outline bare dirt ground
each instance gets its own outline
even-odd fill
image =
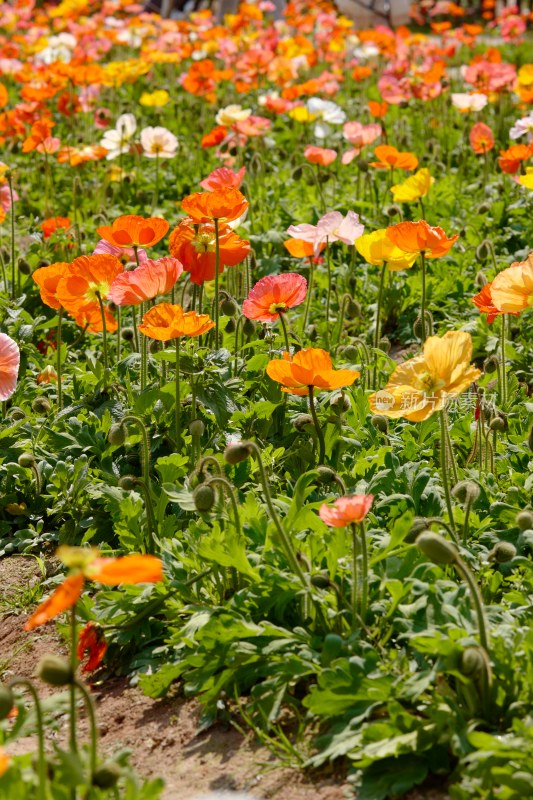
[[[166,783],[164,800],[191,800],[198,794],[213,790],[235,790],[248,791],[259,800],[344,800],[354,796],[341,769],[317,775],[285,767],[264,747],[257,745],[252,735],[245,737],[232,727],[216,725],[204,733],[198,733],[200,711],[198,702],[177,697],[155,701],[148,698],[121,677],[93,686],[93,692],[97,703],[101,749],[104,754],[111,754],[124,747],[132,750],[132,762],[141,776],[146,778],[163,777]],[[0,561],[1,610],[0,617],[0,681],[16,676],[32,677],[39,659],[45,654],[65,654],[66,650],[52,623],[27,634],[22,628],[30,610],[20,608],[21,589],[26,590],[41,578],[35,559],[17,558]],[[427,786],[424,791],[411,793],[404,800],[447,800],[448,796],[443,790]],[[10,744],[7,749],[12,755],[33,751],[34,743],[29,737]],[[41,684],[42,693],[49,693],[49,688]],[[14,607],[9,610],[10,599]]]

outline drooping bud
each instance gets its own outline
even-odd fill
[[[426,338],[433,335],[433,316],[430,311],[426,310],[425,313],[425,329]],[[422,326],[422,319],[420,314],[416,319],[413,325],[413,333],[418,339],[422,340],[423,331]]]
[[[39,661],[37,673],[40,678],[45,682],[53,686],[59,687],[71,684],[74,678],[74,674],[68,661],[60,657],[52,655],[46,655]]]
[[[360,357],[359,349],[353,345],[348,345],[342,350],[342,355],[344,359],[352,363],[357,363]]]
[[[491,250],[490,243],[485,239],[480,243],[476,249],[476,258],[484,264],[490,258]]]
[[[138,484],[138,478],[132,475],[127,475],[121,477],[118,481],[119,488],[129,491],[133,490]]]
[[[481,289],[488,283],[488,279],[482,271],[478,271],[476,274],[475,279],[475,284],[477,288]]]
[[[342,414],[350,409],[350,401],[348,397],[345,392],[340,392],[340,393],[331,397],[329,401],[329,405],[331,409],[339,414]]]
[[[19,258],[18,261],[18,269],[21,274],[26,275],[30,275],[32,270],[31,271],[31,266],[27,260],[23,258]]]
[[[205,430],[205,426],[204,422],[200,419],[193,419],[189,424],[189,431],[192,436],[200,437],[204,434]]]
[[[36,458],[32,453],[28,452],[23,452],[18,458],[18,463],[20,467],[26,468],[30,468],[36,464]]]
[[[122,338],[126,341],[132,341],[134,337],[134,332],[133,328],[129,327],[125,327],[124,329],[123,327],[121,334]]]
[[[460,502],[464,504],[473,502],[480,496],[480,488],[478,484],[470,480],[459,481],[452,489],[452,495]]]
[[[224,299],[220,306],[222,313],[226,316],[233,317],[237,315],[239,308],[233,297],[228,297]]]
[[[253,446],[247,442],[239,442],[227,446],[224,451],[224,458],[228,464],[235,465],[245,460],[250,457],[253,451]]]
[[[417,545],[424,555],[437,564],[451,564],[455,563],[458,557],[458,552],[455,546],[441,535],[428,530],[418,535],[416,542]]]
[[[328,485],[334,483],[336,479],[337,475],[335,471],[329,467],[323,465],[317,466],[318,478],[321,484]]]
[[[461,656],[459,666],[460,672],[467,677],[474,678],[482,674],[486,668],[486,660],[483,651],[477,647],[466,647]]]
[[[401,214],[401,208],[396,204],[392,204],[384,209],[385,215],[389,218],[393,218],[396,216],[400,216]]]
[[[113,787],[116,785],[122,774],[122,770],[118,764],[110,761],[111,762],[106,762],[98,767],[93,774],[92,782],[93,786],[103,789],[108,789]]]
[[[330,579],[327,573],[318,573],[311,576],[311,584],[317,588],[327,589],[330,585]]]
[[[294,418],[293,422],[293,426],[299,431],[303,431],[309,425],[313,425],[313,418],[308,414],[299,414]]]
[[[499,360],[498,355],[494,354],[484,360],[483,367],[485,373],[490,374],[495,373],[499,368]]]
[[[529,510],[523,510],[517,514],[515,520],[518,527],[523,531],[533,529],[533,511]]]
[[[388,433],[388,421],[386,417],[378,414],[374,414],[371,418],[370,422],[374,428],[384,433]]]
[[[234,318],[230,318],[227,322],[224,329],[226,333],[234,333],[236,329],[236,322]]]
[[[242,330],[245,336],[249,337],[253,336],[256,330],[256,326],[253,320],[246,318],[243,324]]]
[[[13,421],[17,421],[26,418],[26,413],[19,407],[13,407],[9,410],[8,415]]]
[[[212,487],[207,484],[201,484],[193,491],[193,500],[197,511],[202,512],[209,512],[213,507],[216,500],[216,496]]]
[[[495,416],[491,421],[489,425],[490,430],[500,432],[505,432],[508,428],[508,424],[506,419],[502,416]]]
[[[493,548],[488,557],[490,561],[495,561],[500,564],[506,563],[513,560],[517,554],[516,548],[511,542],[499,541]]]
[[[32,405],[32,409],[35,413],[40,414],[48,414],[51,409],[51,404],[49,400],[45,397],[38,397],[33,400]]]
[[[114,423],[110,428],[108,434],[108,440],[112,445],[117,446],[124,444],[127,435],[126,426],[122,423]]]

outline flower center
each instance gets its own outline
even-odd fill
[[[100,295],[101,299],[105,299],[109,290],[109,284],[103,281],[99,283],[90,283],[85,296],[87,300],[92,302],[98,300],[98,295]]]
[[[275,314],[281,312],[283,312],[287,310],[287,304],[284,302],[279,302],[277,303],[272,303],[269,308],[269,313],[271,314]]]
[[[193,240],[193,245],[196,252],[203,253],[214,252],[216,248],[216,241],[214,233],[206,231],[199,232]]]
[[[445,382],[441,379],[433,377],[429,372],[425,372],[427,373],[423,373],[419,376],[419,380],[422,385],[422,389],[427,393],[431,393],[432,394],[440,390],[445,386]]]

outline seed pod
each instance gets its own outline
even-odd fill
[[[513,560],[517,554],[516,548],[511,542],[499,541],[493,548],[488,557],[490,561],[495,561],[500,564],[506,563]]]
[[[205,431],[205,425],[202,420],[198,419],[190,421],[189,428],[190,435],[199,437],[203,435]]]
[[[307,425],[314,425],[313,418],[308,414],[298,414],[293,421],[293,426],[299,431],[303,431]]]
[[[224,299],[220,306],[222,313],[226,316],[233,317],[238,314],[239,308],[233,297],[228,297]]]
[[[71,684],[74,677],[70,664],[64,659],[60,657],[52,655],[47,655],[42,658],[39,663],[37,673],[42,680],[50,685],[59,687]]]
[[[123,444],[126,440],[127,431],[126,430],[126,426],[122,423],[114,423],[110,428],[108,434],[108,440],[112,445],[119,446]]]
[[[6,719],[13,707],[15,702],[15,699],[12,691],[9,687],[4,684],[0,683],[0,720]]]
[[[133,490],[138,484],[138,478],[132,475],[127,475],[121,477],[118,481],[118,486],[122,489],[129,491]]]
[[[210,511],[213,507],[215,503],[216,497],[215,493],[212,487],[206,484],[201,484],[193,491],[193,500],[197,511],[204,512]]]
[[[427,530],[417,536],[416,543],[420,550],[432,561],[437,564],[451,564],[457,562],[458,553],[456,547],[442,536],[431,531]]]
[[[32,409],[35,413],[40,414],[48,414],[51,409],[51,404],[49,400],[45,397],[39,397],[34,399],[32,403]]]
[[[478,484],[470,480],[464,480],[459,482],[452,488],[452,495],[462,503],[473,502],[480,496],[480,488]]]
[[[374,428],[384,433],[388,433],[388,421],[386,417],[382,415],[376,414],[371,417],[371,423]]]
[[[253,453],[253,448],[250,443],[244,442],[239,442],[227,446],[224,451],[224,458],[228,464],[235,465],[247,459]]]
[[[98,767],[93,774],[92,783],[96,788],[106,789],[114,787],[122,775],[122,771],[119,765],[114,762],[106,762]]]
[[[533,529],[533,511],[529,510],[523,510],[517,514],[515,520],[518,527],[523,531]]]
[[[36,458],[32,453],[28,452],[23,452],[18,458],[18,463],[20,467],[26,468],[30,468],[36,464]]]

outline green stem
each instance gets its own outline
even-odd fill
[[[329,320],[330,314],[331,292],[332,277],[331,268],[331,251],[329,241],[329,236],[326,239],[326,255],[325,253],[326,260],[328,283],[326,298],[326,316],[325,337],[326,349],[329,349]]]
[[[228,480],[221,476],[211,477],[208,482],[208,485],[217,485],[226,490],[231,502],[234,518],[234,522],[238,538],[242,539],[242,532],[237,502],[235,496],[232,485]]]
[[[62,362],[61,358],[62,338],[62,328],[63,308],[60,307],[58,315],[58,325],[56,335],[56,361],[57,383],[57,395],[58,411],[61,411],[63,407],[62,382]]]
[[[76,710],[76,687],[73,681],[69,687],[70,706],[69,727],[69,745],[72,753],[77,753],[77,744],[76,729],[77,725]],[[77,639],[76,616],[76,604],[75,602],[70,611],[70,665],[73,678],[76,674],[78,664],[77,657]]]
[[[119,305],[117,308],[117,326],[118,324],[117,331],[117,362],[119,362],[121,358],[121,347],[122,325],[122,310]]]
[[[313,257],[309,257],[309,278],[305,308],[303,321],[302,328],[302,339],[303,337],[307,326],[314,284],[314,261]]]
[[[181,446],[181,418],[180,395],[180,341],[179,337],[175,337],[175,392],[176,396],[175,413],[175,422],[176,444],[177,449],[180,450]]]
[[[375,351],[379,348],[379,344],[381,336],[380,333],[380,322],[383,293],[385,278],[387,270],[387,264],[385,261],[381,269],[380,280],[377,301],[375,326],[374,347]],[[377,388],[377,363],[374,364],[373,379],[373,384],[374,388]],[[377,360],[377,354],[374,352],[374,359]]]
[[[501,355],[501,374],[500,378],[501,384],[501,400],[503,408],[506,409],[508,393],[507,388],[506,350],[506,315],[501,313],[500,345]]]
[[[446,406],[443,411],[445,418],[445,426],[446,436],[447,452],[448,462],[451,468],[452,473],[455,485],[459,479],[457,465],[450,432],[448,413]]]
[[[309,399],[310,411],[314,424],[319,444],[319,448],[318,463],[319,465],[324,463],[325,453],[325,442],[323,433],[317,416],[315,404],[314,392],[314,388],[311,384],[309,387]]]
[[[449,517],[449,524],[454,533],[454,539],[455,537],[455,527],[449,482],[448,470],[447,445],[446,416],[444,411],[440,411],[440,431],[441,435],[440,439],[441,451],[441,471],[446,504]]]
[[[357,564],[358,560],[357,545],[357,527],[355,523],[351,523],[352,541],[352,584],[351,591],[352,631],[357,630],[358,624],[358,573]]]
[[[148,339],[146,335],[142,335],[141,342],[141,357],[140,380],[140,387],[142,392],[146,388],[147,380],[147,361],[148,343]],[[140,308],[141,323],[143,319],[145,311],[145,304],[142,302]]]
[[[16,296],[16,262],[15,239],[15,206],[14,201],[13,180],[10,171],[7,176],[10,195],[11,209],[10,221],[11,223],[11,267],[12,271],[11,294],[11,299],[14,300]]]
[[[219,350],[219,301],[218,297],[219,291],[219,278],[220,256],[219,224],[219,219],[214,218],[215,240],[215,290],[214,288],[215,296],[215,350]]]
[[[287,325],[284,312],[280,310],[279,317],[283,331],[285,343],[286,352],[290,355],[290,349],[288,333]]]
[[[473,575],[470,569],[462,559],[458,556],[454,564],[457,570],[467,583],[470,591],[472,601],[477,618],[480,643],[489,656],[489,648],[488,625],[485,614],[483,602],[479,588]]]
[[[91,742],[89,767],[90,779],[89,784],[92,785],[92,779],[96,770],[97,764],[97,755],[98,733],[94,700],[86,686],[81,681],[76,680],[73,685],[79,689],[83,696],[89,721]]]
[[[426,316],[425,312],[426,308],[426,260],[424,251],[420,251],[421,265],[421,329],[422,337],[421,335],[422,342],[426,342]]]
[[[365,527],[364,522],[360,522],[359,525],[361,545],[362,561],[362,581],[360,611],[361,618],[363,625],[365,622],[368,603],[368,552]]]
[[[47,784],[47,774],[45,756],[45,751],[44,720],[39,696],[34,686],[28,679],[20,678],[16,678],[9,682],[9,687],[22,686],[26,688],[30,693],[34,702],[36,719],[36,724],[38,740],[38,764],[37,768],[38,774],[37,800],[44,800],[48,797]]]
[[[107,331],[105,315],[105,311],[103,303],[100,292],[96,291],[95,293],[99,304],[102,321],[103,346],[104,366],[104,384],[107,380],[108,366],[107,338]]]

